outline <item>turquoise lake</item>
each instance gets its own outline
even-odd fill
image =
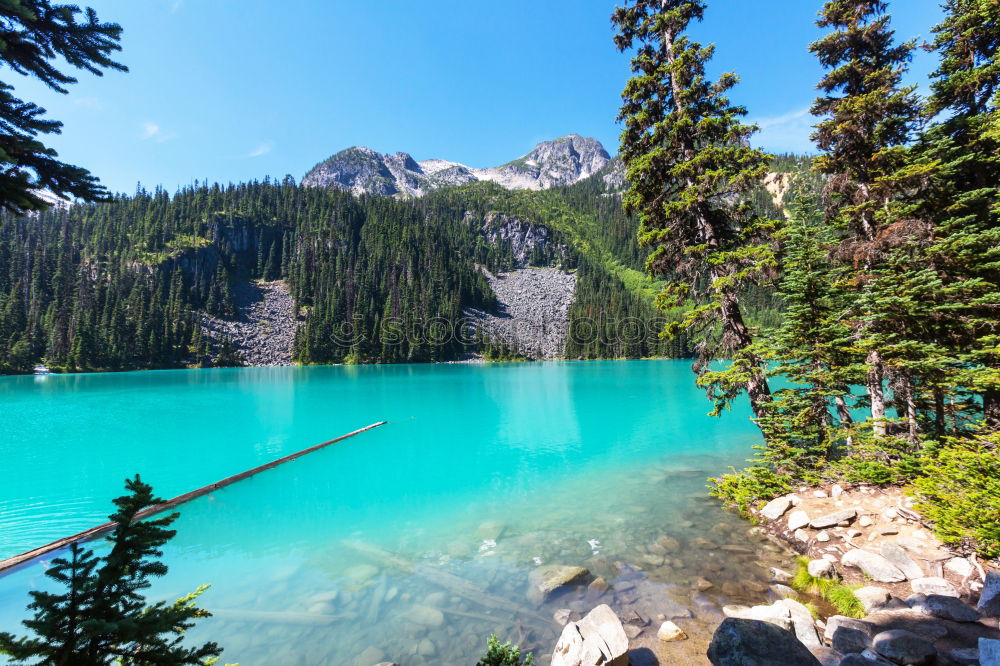
[[[708,417],[709,403],[695,385],[688,361],[606,361],[195,370],[0,378],[0,560],[105,521],[125,477],[139,473],[164,498],[182,493],[377,421],[389,423],[181,506],[177,537],[165,548],[169,574],[153,586],[151,598],[173,599],[210,582],[200,604],[217,614],[188,633],[191,641],[217,640],[226,650],[220,664],[373,664],[381,659],[407,664],[474,664],[491,632],[541,652],[551,651],[560,629],[550,618],[559,607],[584,612],[598,602],[655,616],[657,607],[688,611],[692,637],[717,620],[720,604],[754,597],[769,580],[765,565],[774,548],[747,532],[750,527],[706,497],[706,478],[748,458],[759,435],[743,403],[720,419]],[[583,565],[613,585],[598,599],[584,587],[538,605],[525,597],[529,572],[540,564]],[[19,632],[28,590],[46,586],[44,558],[0,576],[0,630]],[[466,580],[484,593],[477,599],[447,581]],[[713,583],[710,589],[691,587],[701,577]],[[510,611],[510,604],[532,611],[526,615]]]

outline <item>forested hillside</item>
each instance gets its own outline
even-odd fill
[[[568,358],[687,356],[692,352],[685,338],[658,340],[664,317],[651,306],[658,284],[645,275],[634,220],[621,212],[620,199],[598,175],[571,186],[536,192],[512,192],[487,182],[439,190],[421,199],[407,200],[296,185],[292,178],[227,186],[199,184],[171,195],[162,190],[119,197],[109,203],[81,204],[21,217],[5,216],[0,231],[0,365],[2,372],[27,372],[40,361],[57,370],[112,370],[173,367],[238,362],[206,336],[199,323],[200,312],[227,319],[236,316],[232,286],[240,280],[284,280],[303,316],[294,347],[294,360],[304,363],[357,362],[411,362],[451,360],[486,343],[462,324],[463,308],[491,308],[493,296],[478,266],[494,272],[512,269],[516,263],[509,241],[490,239],[482,226],[515,217],[549,229],[549,243],[534,248],[526,263],[576,271],[578,280],[566,352]]]

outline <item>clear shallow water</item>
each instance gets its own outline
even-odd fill
[[[557,607],[584,611],[602,601],[646,615],[691,608],[690,633],[717,620],[717,605],[761,596],[767,577],[762,561],[770,547],[747,536],[747,526],[704,499],[705,478],[747,458],[757,435],[742,406],[721,420],[707,417],[708,404],[693,385],[688,362],[611,361],[520,364],[271,368],[0,378],[0,451],[5,467],[0,492],[0,557],[6,557],[102,522],[125,476],[138,472],[167,498],[379,420],[389,424],[182,506],[177,536],[165,552],[171,573],[152,590],[157,597],[176,598],[203,583],[212,583],[202,605],[219,613],[190,632],[191,640],[215,640],[227,648],[223,661],[244,664],[355,664],[372,666],[374,651],[403,664],[474,663],[491,631],[543,652],[551,650],[560,629],[549,618]],[[582,565],[614,584],[599,600],[575,590],[538,608],[526,599],[527,574],[539,563]],[[0,629],[15,630],[30,588],[45,584],[42,561],[0,577]],[[467,581],[484,593],[468,594],[441,573]],[[701,593],[690,587],[698,576],[714,585]]]

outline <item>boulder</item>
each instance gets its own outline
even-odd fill
[[[561,587],[572,585],[586,585],[590,579],[590,573],[587,569],[577,566],[555,565],[542,565],[531,571],[529,575],[528,599],[533,603],[540,604],[546,601]]]
[[[892,665],[892,663],[875,655],[876,659],[872,659],[860,653],[848,654],[842,659],[838,666],[877,666]]]
[[[958,591],[949,582],[942,578],[936,577],[927,577],[911,580],[911,588],[914,593],[919,594],[931,595],[933,594],[946,596],[959,597]]]
[[[810,648],[810,651],[816,659],[820,662],[821,666],[839,666],[843,657],[843,655],[832,648],[824,646]]]
[[[628,666],[628,640],[622,623],[608,605],[602,604],[592,609],[581,621],[569,623],[563,630],[552,655],[551,666]]]
[[[657,637],[662,641],[669,642],[683,640],[685,640],[689,637],[676,624],[669,620],[662,623],[657,632]]]
[[[761,510],[761,515],[765,518],[772,521],[777,519],[784,515],[792,505],[792,499],[788,496],[782,496],[769,501]]]
[[[887,559],[878,554],[856,548],[844,554],[841,559],[841,563],[845,566],[860,568],[865,575],[878,582],[900,582],[906,580],[906,575]]]
[[[980,666],[1000,666],[1000,640],[991,639],[980,637],[978,643],[979,660]]]
[[[793,577],[792,573],[776,567],[771,567],[769,570],[773,581],[780,583],[788,583]]]
[[[798,593],[792,588],[786,585],[778,583],[771,584],[769,588],[776,599],[794,598],[798,596]]]
[[[887,589],[876,586],[865,586],[854,591],[856,597],[862,605],[866,613],[871,613],[886,607],[889,603],[891,599],[891,594]]]
[[[955,648],[948,652],[949,658],[959,666],[979,666],[980,662],[978,648]]]
[[[713,666],[820,666],[820,662],[794,635],[769,623],[755,620],[732,618],[728,618],[716,629],[708,650],[708,657]]]
[[[837,575],[833,562],[825,559],[817,559],[808,561],[807,570],[810,575],[817,578],[835,578]]]
[[[977,609],[983,616],[990,617],[1000,617],[1000,572],[994,571],[988,571],[977,607]]]
[[[932,663],[938,653],[931,642],[911,632],[900,629],[893,629],[876,634],[872,640],[872,649],[878,654],[896,664],[912,666],[922,666]]]
[[[867,666],[895,666],[895,663],[886,659],[872,650],[868,649],[856,656],[862,657],[860,658],[867,660]]]
[[[958,622],[976,622],[981,618],[980,613],[963,602],[959,598],[934,594],[928,595],[916,594],[907,599],[907,603],[914,609],[926,615]]]
[[[912,560],[900,546],[889,542],[883,542],[880,547],[880,552],[883,557],[899,569],[909,579],[922,578],[926,574],[917,563]]]
[[[809,525],[810,519],[805,511],[801,510],[796,510],[789,514],[787,525],[788,529],[793,532]]]
[[[760,605],[752,607],[737,605],[727,605],[723,607],[723,613],[727,618],[748,619],[766,622],[789,631],[793,630],[791,612],[782,600],[769,605]]]
[[[810,525],[816,529],[821,529],[835,526],[843,522],[851,522],[857,515],[857,510],[852,508],[839,510],[811,520]]]
[[[843,626],[851,627],[865,632],[870,635],[874,635],[875,627],[873,623],[862,620],[840,615],[829,616],[824,627],[824,636],[828,641],[832,640],[833,636],[837,629]]]
[[[775,605],[780,604],[784,606],[789,610],[792,627],[793,632],[800,641],[809,648],[821,647],[823,643],[816,628],[815,622],[808,608],[796,600],[787,598],[779,601]]]
[[[945,562],[944,567],[947,570],[963,578],[967,578],[973,574],[975,570],[972,564],[968,559],[960,557],[954,557]]]
[[[824,631],[824,637],[831,642],[832,647],[843,654],[848,654],[860,652],[871,645],[871,638],[875,632],[875,625],[865,621],[839,615],[828,618]]]

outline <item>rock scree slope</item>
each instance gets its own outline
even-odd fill
[[[497,298],[497,308],[492,313],[469,308],[464,313],[476,323],[489,339],[502,343],[511,350],[530,358],[541,359],[562,358],[564,351],[568,326],[568,312],[573,299],[577,276],[552,268],[534,268],[528,267],[494,275],[482,269]]]
[[[238,312],[236,320],[227,320],[202,314],[201,324],[206,335],[209,339],[213,357],[217,355],[225,338],[230,340],[246,366],[276,366],[292,364],[292,350],[295,334],[299,321],[294,310],[294,303],[286,284],[281,281],[267,282],[239,282],[234,284],[234,299]]]

